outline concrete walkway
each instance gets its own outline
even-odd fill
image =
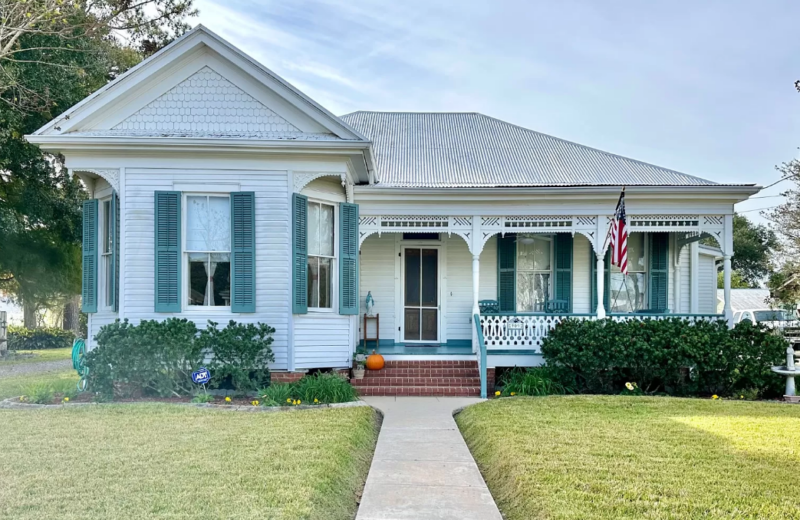
[[[451,415],[455,409],[479,402],[478,398],[414,397],[364,397],[365,402],[383,411],[384,419],[356,520],[431,520],[502,520],[500,513]]]

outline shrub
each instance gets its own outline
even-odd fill
[[[239,392],[257,389],[267,374],[267,365],[273,358],[270,346],[274,329],[266,325],[238,324],[232,321],[225,328],[217,330],[215,322],[209,322],[208,328],[199,333],[194,323],[186,319],[170,318],[164,321],[144,320],[138,325],[131,325],[127,320],[103,326],[96,336],[97,347],[87,353],[85,363],[89,370],[89,383],[91,390],[107,396],[133,394],[142,391],[164,397],[190,395],[198,388],[191,380],[191,372],[205,364],[212,374],[210,386],[217,387],[224,381],[230,381]]]
[[[627,382],[636,382],[644,393],[666,393],[672,395],[729,395],[746,388],[759,388],[763,396],[778,395],[782,382],[769,371],[770,366],[782,363],[787,343],[785,339],[762,326],[743,321],[730,331],[723,320],[688,322],[677,317],[661,320],[628,320],[620,323],[609,319],[593,321],[565,320],[556,327],[543,342],[542,352],[553,377],[566,387],[582,393],[619,393]]]
[[[295,399],[295,391],[294,384],[290,383],[276,383],[268,385],[270,386],[259,391],[258,394],[262,399],[264,406],[283,406]]]
[[[11,325],[8,328],[7,342],[9,350],[37,350],[59,348],[70,348],[75,338],[73,331],[64,330],[57,328],[51,328],[29,329],[24,327]]]
[[[285,406],[299,400],[306,404],[336,403],[356,401],[358,397],[355,389],[343,376],[333,373],[319,373],[308,375],[293,383],[276,383],[258,392],[265,406]]]
[[[315,399],[322,403],[335,403],[348,402],[357,400],[357,394],[354,387],[341,375],[334,373],[315,373],[317,374],[304,376],[296,384],[296,394],[299,399],[307,403],[314,403]]]
[[[231,320],[224,329],[217,329],[217,323],[209,321],[207,328],[199,333],[196,342],[202,351],[210,355],[208,367],[212,374],[211,387],[216,388],[224,381],[229,380],[235,389],[241,392],[254,391],[269,379],[268,363],[275,360],[271,348],[275,329],[265,324],[238,324]]]
[[[52,385],[48,383],[38,383],[34,384],[30,384],[22,389],[25,401],[37,404],[52,404],[55,396],[55,391]]]
[[[562,395],[567,393],[571,393],[562,383],[554,378],[548,367],[525,368],[515,368],[506,372],[502,377],[499,382],[503,388],[502,395],[510,395],[511,393],[522,396],[531,396]]]

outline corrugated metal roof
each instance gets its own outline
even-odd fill
[[[734,311],[745,310],[766,309],[770,308],[767,301],[770,297],[770,291],[767,289],[731,289],[731,306]],[[717,296],[719,301],[724,301],[724,289],[717,289]]]
[[[400,187],[485,187],[602,185],[713,186],[717,183],[595,149],[537,132],[477,113],[406,113],[358,111],[340,118],[373,141],[378,173],[381,185]]]

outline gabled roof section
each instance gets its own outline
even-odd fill
[[[231,138],[265,140],[341,141],[367,143],[365,137],[274,73],[203,26],[199,25],[171,44],[97,91],[33,134],[31,141],[37,143],[36,136],[71,136]]]
[[[408,113],[360,111],[345,115],[340,118],[373,141],[374,154],[381,185],[389,187],[419,187],[424,188],[459,187],[613,186],[721,186],[714,182],[581,145],[534,131],[477,113]]]

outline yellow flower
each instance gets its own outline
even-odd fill
[[[495,396],[500,396],[501,394],[501,392],[500,391],[496,391],[495,394]]]
[[[295,399],[293,402],[292,400],[292,405],[296,405],[297,403],[297,402]]]
[[[225,397],[225,402],[229,403],[231,402],[231,398],[228,396]]]
[[[19,400],[22,401],[26,400],[25,399],[25,396],[20,396]]]
[[[319,403],[319,401],[316,397],[314,400],[314,403]]]
[[[297,404],[299,405],[303,402],[301,400],[297,400]]]
[[[254,400],[250,403],[254,406],[258,406],[259,402],[258,400]]]
[[[634,390],[634,386],[632,383],[628,382],[625,383],[626,388],[630,391],[632,391]]]
[[[287,398],[286,402],[288,403],[292,403],[292,399],[291,398]]]
[[[715,395],[712,396],[712,400],[716,400],[719,399],[719,396],[715,394]]]
[[[744,396],[742,395],[740,395],[740,399],[744,399]]]
[[[515,392],[511,392],[510,394],[511,396],[515,396],[516,395]]]
[[[69,400],[69,398],[65,396],[63,399],[64,402],[68,402]]]

